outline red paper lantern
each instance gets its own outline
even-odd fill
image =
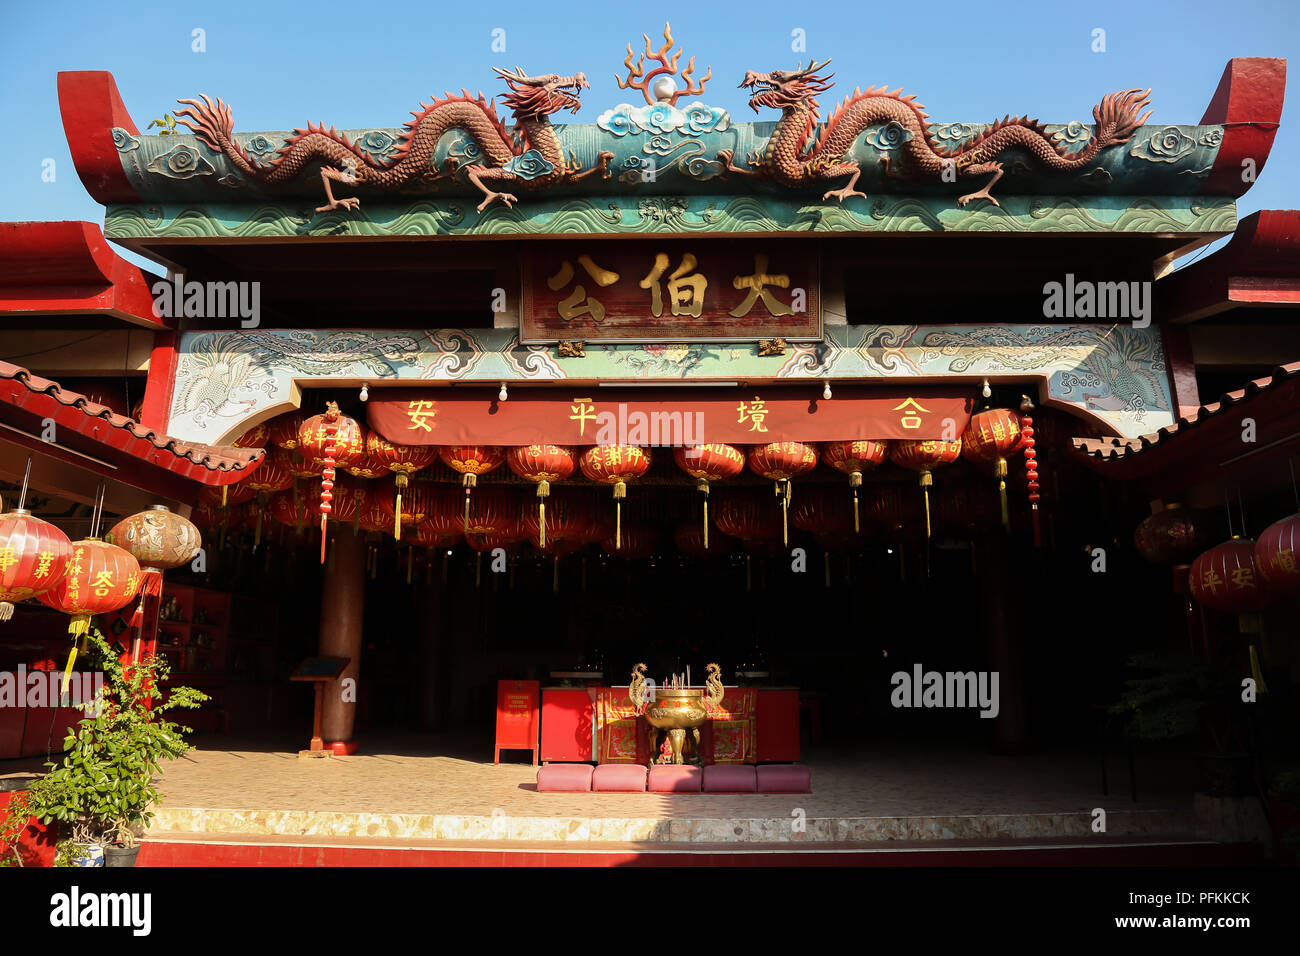
[[[256,493],[252,488],[240,482],[218,486],[204,485],[200,491],[200,500],[209,502],[223,509],[233,506],[242,504],[253,499]]]
[[[788,544],[788,510],[791,498],[791,479],[812,470],[816,466],[818,458],[817,446],[809,443],[793,442],[774,442],[763,445],[753,446],[748,450],[747,458],[750,469],[757,474],[774,482],[776,494],[780,497],[782,512],[782,544]]]
[[[714,511],[713,524],[721,533],[745,542],[757,540],[775,540],[781,537],[781,524],[776,513],[771,508],[765,495],[746,489],[719,495]]]
[[[689,556],[697,558],[707,558],[725,555],[735,550],[732,539],[724,535],[715,535],[706,544],[706,536],[700,527],[693,522],[686,522],[677,526],[674,535],[674,541],[678,550]]]
[[[393,497],[386,488],[372,484],[367,490],[365,502],[362,507],[362,526],[369,530],[384,530],[394,534],[395,539],[400,539],[400,528],[404,525],[411,526],[423,521],[429,516],[430,496],[426,493],[427,485],[421,485],[410,488],[405,496]]]
[[[117,610],[129,604],[138,592],[141,581],[141,569],[138,560],[124,549],[94,537],[71,543],[72,553],[67,563],[67,572],[57,585],[36,597],[40,602],[71,617],[68,631],[74,638],[64,676],[64,691],[78,652],[77,639],[83,651],[92,616]]]
[[[745,464],[745,455],[740,449],[722,442],[681,447],[675,447],[673,453],[674,460],[678,467],[697,480],[697,489],[703,496],[702,542],[705,550],[709,548],[709,525],[708,504],[710,489],[709,482],[730,479],[740,474]]]
[[[347,466],[345,471],[353,477],[364,480],[373,480],[385,477],[389,474],[386,464],[367,453],[358,460]],[[367,436],[367,442],[374,432],[369,432]]]
[[[279,416],[268,423],[267,430],[267,437],[270,442],[280,448],[287,450],[298,450],[300,443],[300,429],[308,417],[305,412],[297,411]]]
[[[828,486],[819,485],[802,487],[800,494],[794,498],[790,511],[790,519],[797,528],[819,536],[823,535],[848,533],[850,528],[857,529],[856,514],[851,514],[847,501]]]
[[[1009,514],[1006,493],[1006,479],[1008,472],[1007,458],[1020,449],[1023,440],[1018,415],[1010,409],[984,409],[972,416],[962,436],[962,455],[978,465],[991,469],[998,480],[1003,527],[1009,527]]]
[[[575,541],[584,544],[591,532],[591,519],[590,503],[586,496],[574,493],[564,494],[557,493],[554,497],[550,510],[544,515],[524,503],[520,517],[521,528],[539,550],[547,551],[549,542]],[[543,537],[543,521],[545,521],[545,537]],[[565,489],[571,493],[578,489]]]
[[[931,522],[929,498],[929,489],[933,484],[932,470],[955,462],[962,454],[962,440],[953,441],[935,440],[901,440],[893,442],[890,449],[890,459],[896,464],[919,473],[919,483],[923,490],[927,538],[931,537]]]
[[[264,448],[268,442],[268,427],[264,424],[258,424],[247,430],[232,443],[233,447],[249,449]]]
[[[273,520],[301,532],[308,524],[313,522],[316,513],[313,502],[302,496],[296,496],[289,492],[280,492],[270,499],[268,510]],[[338,506],[339,498],[336,484],[333,515],[338,520],[343,520],[340,515]]]
[[[299,443],[298,450],[305,459],[316,467],[318,475],[328,459],[332,459],[332,467],[345,469],[361,461],[365,455],[366,429],[354,418],[341,414],[336,403],[328,402],[326,412],[305,419],[299,429]],[[327,452],[332,443],[333,449],[332,453]]]
[[[305,459],[319,465],[322,479],[320,501],[318,508],[321,518],[321,564],[325,562],[327,521],[332,509],[332,491],[337,474],[336,467],[346,467],[360,460],[364,455],[364,431],[356,420],[341,414],[337,403],[329,402],[324,413],[307,418],[300,427],[299,436],[300,449]]]
[[[446,533],[439,531],[437,527],[426,520],[416,525],[410,542],[416,546],[437,549],[444,549],[453,547],[461,541],[462,537],[460,533]]]
[[[462,485],[464,489],[464,512],[463,529],[466,534],[470,533],[470,523],[471,497],[479,476],[487,474],[499,467],[505,459],[505,449],[499,446],[439,446],[438,451],[440,460],[446,465],[462,475]]]
[[[1135,548],[1144,559],[1152,563],[1182,565],[1188,564],[1203,545],[1202,537],[1189,512],[1177,504],[1170,504],[1163,509],[1148,516],[1135,529],[1133,539]]]
[[[12,616],[14,604],[40,595],[57,586],[65,576],[72,551],[72,544],[65,534],[55,526],[22,508],[0,515],[0,621],[8,621]]]
[[[355,532],[359,527],[360,516],[369,492],[367,482],[345,476],[337,476],[332,489],[331,516],[337,521],[343,523],[353,522]]]
[[[853,490],[853,507],[854,533],[860,532],[858,488],[862,486],[863,474],[881,465],[888,455],[889,445],[888,441],[860,440],[846,440],[824,443],[821,448],[822,460],[835,469],[849,475],[850,486]]]
[[[257,506],[256,515],[254,546],[255,550],[260,544],[263,516],[272,495],[293,488],[294,476],[286,466],[287,452],[282,449],[274,449],[249,476],[240,482],[254,492]]]
[[[1242,614],[1261,610],[1268,602],[1269,596],[1264,583],[1259,574],[1254,555],[1255,547],[1252,541],[1235,537],[1208,550],[1193,561],[1188,579],[1193,598],[1201,604],[1212,609]]]
[[[637,446],[615,445],[602,445],[587,449],[581,456],[580,465],[582,472],[589,480],[612,486],[616,507],[616,514],[614,538],[616,551],[621,547],[621,504],[626,495],[627,483],[644,475],[649,469],[652,459],[648,449]]]
[[[1300,589],[1300,568],[1297,561],[1297,546],[1300,542],[1300,514],[1290,516],[1272,524],[1261,533],[1254,547],[1254,555],[1258,571],[1270,590],[1277,592],[1294,592]]]
[[[535,444],[510,448],[507,453],[507,464],[517,476],[533,482],[537,485],[538,509],[537,531],[538,547],[545,550],[547,541],[547,528],[545,500],[549,495],[551,482],[567,479],[577,470],[579,455],[575,449],[564,446],[548,444]]]
[[[617,541],[612,538],[607,538],[601,542],[601,546],[608,554],[627,560],[633,560],[648,557],[653,553],[658,542],[658,532],[655,528],[642,525],[630,524],[622,529],[621,540]]]
[[[369,432],[366,441],[366,462],[379,468],[380,476],[391,473],[395,475],[396,491],[395,513],[398,517],[394,531],[396,537],[401,538],[401,515],[406,514],[402,504],[403,494],[408,487],[411,475],[433,464],[438,458],[438,450],[432,446],[405,445],[393,444],[375,432]]]

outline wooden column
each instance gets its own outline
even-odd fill
[[[321,610],[319,655],[348,657],[351,661],[338,680],[329,683],[324,689],[323,736],[327,747],[341,752],[350,748],[331,747],[332,744],[350,741],[353,733],[356,707],[355,700],[343,700],[344,681],[350,678],[355,682],[359,676],[364,612],[365,572],[364,562],[365,550],[363,537],[341,529],[334,534],[325,571]]]
[[[983,596],[983,615],[987,653],[987,669],[999,673],[999,715],[993,719],[995,727],[994,751],[1003,754],[1023,753],[1029,747],[1024,703],[1022,623],[1024,610],[1018,604],[1023,586],[1012,564],[1016,551],[1006,536],[998,530],[986,536],[980,577]]]

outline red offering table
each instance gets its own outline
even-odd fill
[[[544,688],[541,693],[541,759],[543,763],[554,761],[588,762],[594,760],[594,694],[583,688]]]
[[[799,706],[799,692],[797,688],[760,688],[758,693],[757,716],[757,762],[798,762],[800,757]]]
[[[532,751],[532,765],[538,764],[539,708],[540,681],[498,681],[498,693],[496,715],[496,732],[494,764],[498,764],[501,749],[526,749]]]

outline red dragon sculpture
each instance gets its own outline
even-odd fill
[[[739,88],[755,90],[748,103],[757,112],[760,106],[782,110],[782,117],[763,150],[750,156],[750,168],[734,166],[734,150],[722,150],[717,155],[727,172],[773,179],[787,186],[799,187],[850,176],[843,188],[827,190],[822,199],[866,196],[853,188],[862,172],[857,162],[845,158],[861,133],[870,125],[894,121],[912,135],[902,144],[918,176],[942,176],[946,168],[960,178],[993,174],[981,190],[957,198],[960,206],[982,197],[1000,205],[988,190],[1004,175],[997,157],[1010,147],[1021,146],[1048,169],[1066,171],[1086,166],[1105,148],[1127,142],[1152,113],[1137,115],[1149,102],[1149,91],[1130,90],[1107,95],[1093,111],[1097,130],[1083,151],[1068,155],[1055,135],[1048,135],[1039,121],[1007,116],[960,149],[944,149],[931,136],[924,107],[914,102],[914,95],[901,96],[901,89],[890,92],[885,87],[854,90],[819,128],[817,95],[831,89],[833,74],[822,76],[817,73],[831,63],[830,59],[791,71],[747,72]],[[886,175],[890,174],[888,156],[881,159]]]
[[[430,182],[453,175],[458,161],[449,158],[437,174],[430,168],[439,139],[450,130],[463,129],[481,149],[483,162],[466,166],[467,177],[484,195],[478,211],[497,201],[510,208],[518,197],[502,190],[512,187],[533,189],[582,180],[596,173],[608,180],[608,163],[614,154],[602,151],[595,166],[583,171],[572,156],[567,161],[549,116],[565,108],[575,112],[580,108],[579,90],[590,87],[584,74],[527,76],[518,66],[514,71],[493,68],[509,87],[503,101],[512,109],[519,136],[513,137],[498,117],[493,104],[462,89],[461,97],[449,93],[413,114],[393,156],[380,163],[335,130],[312,124],[287,139],[271,163],[256,165],[234,137],[231,109],[218,98],[182,99],[174,115],[206,146],[225,155],[244,176],[260,185],[273,186],[289,182],[313,161],[323,163],[320,174],[328,203],[315,211],[359,208],[358,197],[335,198],[330,181],[393,191],[416,181]],[[517,163],[530,151],[535,155],[529,169]]]

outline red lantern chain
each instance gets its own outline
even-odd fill
[[[1032,413],[1034,406],[1028,395],[1022,395],[1022,400],[1020,405],[1022,442],[1027,476],[1028,502],[1030,503],[1035,547],[1042,548],[1042,539],[1039,509],[1040,496],[1034,434]]]
[[[336,439],[338,431],[338,422],[341,416],[337,403],[329,402],[323,417],[325,439],[320,502],[319,509],[321,516],[321,564],[325,563],[327,540],[327,527],[328,517],[332,510],[334,480],[336,476],[335,463],[335,455],[337,451]]]

